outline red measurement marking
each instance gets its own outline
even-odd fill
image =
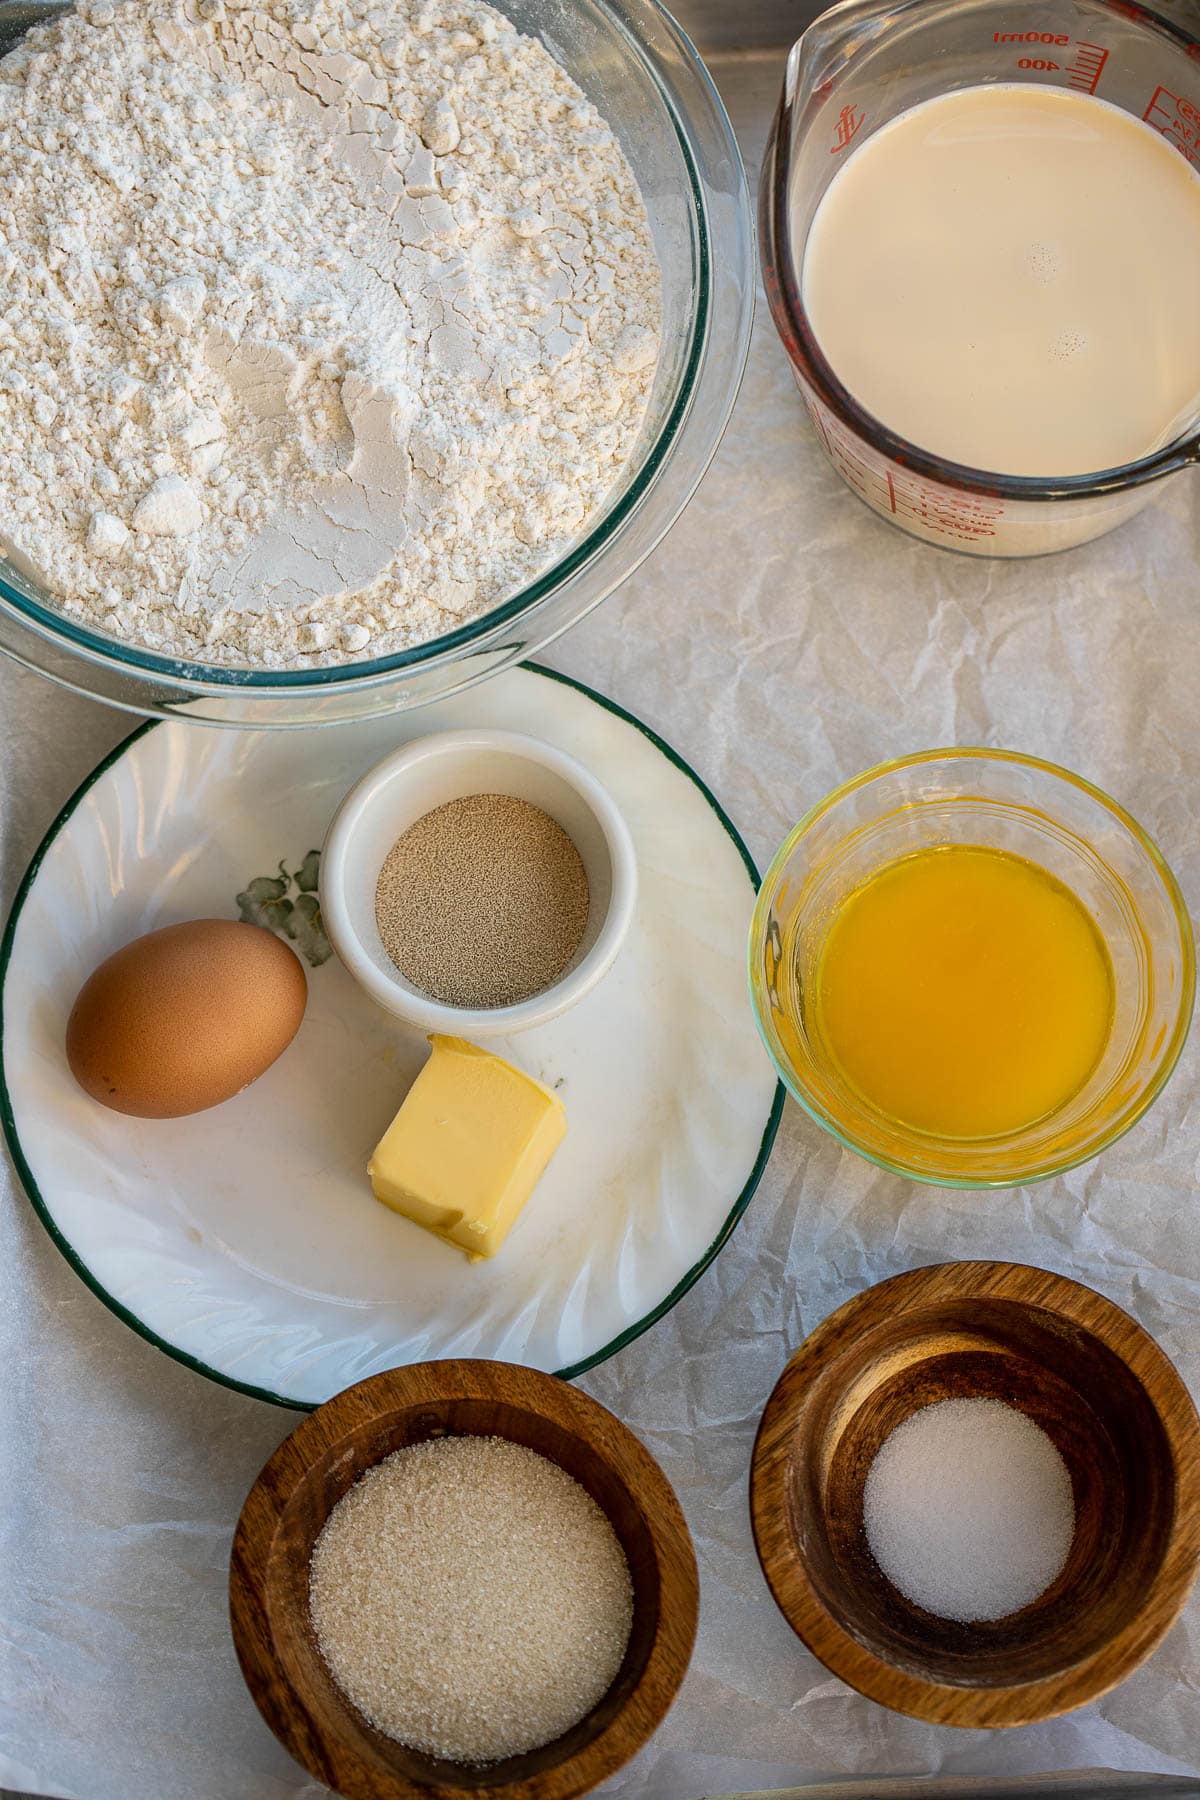
[[[865,115],[852,105],[843,106],[838,118],[835,130],[835,141],[830,148],[830,154],[836,154],[848,146],[865,121]]]
[[[1019,32],[993,33],[993,44],[1036,45],[1062,47],[1069,45],[1071,40],[1068,34],[1058,34],[1033,30]]]
[[[1004,502],[959,492],[908,474],[852,437],[820,402],[802,388],[807,407],[831,461],[851,487],[876,510],[909,520],[938,535],[970,544],[994,536],[1004,511]]]
[[[954,492],[936,484],[903,477],[895,484],[897,517],[908,517],[937,534],[970,543],[994,537],[1004,509],[1003,502]]]
[[[1155,91],[1143,115],[1143,119],[1184,155],[1194,165],[1200,164],[1200,108],[1187,98],[1178,96],[1160,86]]]
[[[1067,85],[1079,91],[1094,95],[1108,58],[1109,50],[1091,43],[1076,40],[1074,60],[1061,64],[1044,56],[1038,58],[1033,53],[1035,47],[1042,50],[1068,48],[1073,44],[1070,35],[1046,31],[1030,30],[1015,32],[994,32],[993,45],[1025,46],[1031,54],[1018,60],[1018,67],[1052,71],[1062,68],[1067,77]]]
[[[1109,50],[1090,43],[1077,43],[1074,62],[1066,66],[1069,71],[1069,85],[1078,91],[1094,95],[1108,58]]]

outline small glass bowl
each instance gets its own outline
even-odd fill
[[[962,1188],[1016,1186],[1051,1177],[1100,1153],[1132,1126],[1156,1099],[1178,1060],[1190,1024],[1195,992],[1195,954],[1190,921],[1177,882],[1155,845],[1128,814],[1100,790],[1065,769],[1018,753],[966,748],[924,752],[878,766],[843,785],[806,814],[779,849],[762,884],[751,927],[748,963],[752,1000],[765,1045],[790,1092],[837,1140],[884,1168],[929,1183]],[[1105,1052],[1088,1082],[1067,1104],[1027,1128],[994,1137],[958,1140],[919,1132],[873,1108],[848,1082],[809,1031],[805,1005],[828,926],[843,899],[881,867],[919,848],[960,843],[1002,849],[1022,856],[1055,874],[1087,907],[1108,948],[1114,975],[1114,1020]]]

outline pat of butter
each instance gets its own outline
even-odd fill
[[[368,1169],[376,1199],[477,1259],[496,1254],[567,1130],[563,1104],[552,1091],[508,1062],[461,1039],[434,1034],[431,1055],[369,1161]]]

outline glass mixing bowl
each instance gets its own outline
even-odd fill
[[[522,31],[538,35],[615,129],[643,192],[662,270],[664,319],[659,364],[642,431],[619,484],[568,551],[521,592],[452,633],[388,657],[311,670],[270,671],[172,660],[75,624],[11,561],[0,556],[0,649],[65,686],[136,713],[177,715],[229,726],[312,725],[389,712],[447,696],[533,653],[575,622],[625,580],[662,538],[687,504],[717,447],[741,383],[752,321],[754,273],[750,201],[729,118],[693,44],[654,0],[505,0],[504,9]],[[30,25],[67,9],[68,0],[0,0],[0,56],[12,48]]]
[[[1131,817],[1104,793],[1064,768],[1014,753],[981,748],[924,752],[879,766],[847,782],[808,813],[785,840],[763,881],[751,927],[748,959],[752,1000],[763,1040],[785,1084],[815,1120],[840,1141],[885,1169],[929,1183],[962,1188],[1017,1186],[1059,1174],[1110,1146],[1142,1116],[1170,1077],[1188,1034],[1196,989],[1192,927],[1179,887],[1157,848]],[[912,851],[944,844],[971,844],[1009,851],[1040,865],[1066,885],[1087,908],[1108,949],[1114,980],[1114,1018],[1105,1051],[1086,1083],[1064,1106],[1021,1130],[987,1138],[949,1139],[918,1131],[875,1109],[851,1086],[811,1030],[809,998],[829,922],[845,897],[884,865]]]

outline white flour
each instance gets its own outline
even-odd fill
[[[450,630],[518,590],[571,540],[617,479],[638,434],[657,359],[661,283],[641,197],[613,133],[543,46],[479,0],[392,0],[380,7],[326,0],[85,0],[78,10],[31,32],[0,69],[0,551],[30,566],[72,617],[169,655],[258,666],[304,666],[384,654]]]

